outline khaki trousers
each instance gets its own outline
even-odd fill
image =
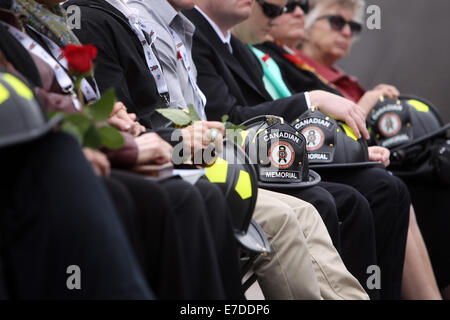
[[[307,299],[311,300],[326,299],[368,299],[368,296],[357,280],[349,273],[335,248],[320,216],[312,205],[299,199],[283,194],[262,189],[259,189],[256,207],[252,218],[261,225],[269,240],[272,252],[265,256],[258,257],[254,265],[254,271],[266,299]]]

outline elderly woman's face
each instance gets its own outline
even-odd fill
[[[347,55],[350,50],[353,36],[349,24],[346,24],[342,30],[336,30],[332,28],[328,19],[326,18],[317,20],[306,34],[308,42],[317,49],[324,55],[329,57],[330,59],[337,60]],[[352,9],[342,8],[335,5],[324,9],[319,15],[319,17],[330,15],[337,15],[342,17],[348,21],[353,21],[355,12]]]
[[[280,16],[276,18],[272,21],[272,27],[270,31],[270,35],[275,39],[284,43],[294,46],[300,42],[303,37],[304,32],[305,20],[305,14],[300,7],[301,6],[296,6],[295,10],[290,13],[285,13]]]
[[[251,16],[243,23],[242,29],[247,33],[246,38],[250,40],[251,43],[256,43],[264,41],[265,37],[268,35],[272,25],[273,18],[268,17],[264,12],[262,6],[254,0]],[[265,0],[264,3],[275,5],[282,9],[286,3],[286,0]]]

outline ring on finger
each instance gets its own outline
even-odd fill
[[[213,143],[215,142],[215,139],[218,133],[218,130],[214,128],[210,130],[210,138],[211,136],[210,140],[212,144]]]

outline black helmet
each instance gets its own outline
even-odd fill
[[[270,245],[264,233],[259,225],[251,219],[256,203],[258,188],[257,176],[254,167],[250,165],[247,157],[243,150],[229,139],[225,138],[224,143],[223,151],[218,155],[214,164],[206,168],[205,174],[209,181],[218,185],[223,192],[232,213],[233,226],[235,231],[235,235],[241,245],[245,248],[254,252],[261,253],[265,253],[270,252]]]
[[[369,129],[371,134],[371,143],[384,146],[390,149],[414,145],[430,139],[439,135],[444,135],[445,131],[450,128],[450,124],[444,125],[440,116],[436,108],[429,102],[423,99],[412,96],[402,95],[398,100],[386,99],[381,99],[373,109],[367,120]]]
[[[326,115],[315,108],[311,108],[292,123],[293,127],[306,138],[306,145],[310,167],[317,169],[336,168],[363,168],[375,166],[383,166],[381,163],[369,161],[368,154],[368,147],[367,142],[363,139],[358,139],[352,130],[349,126]]]
[[[58,116],[54,117],[48,122],[44,111],[35,99],[32,91],[22,80],[10,73],[0,72],[0,148],[30,141],[43,135],[52,129],[62,118]]]
[[[275,116],[268,115],[253,118],[243,123],[246,129],[241,132],[242,140],[242,146],[252,162],[258,169],[259,186],[270,188],[304,188],[317,184],[321,179],[317,173],[309,169],[308,159],[305,147],[305,139],[295,131],[293,127],[285,123],[283,119]]]

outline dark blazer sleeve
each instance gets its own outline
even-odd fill
[[[100,91],[103,92],[111,88],[115,88],[117,98],[126,105],[128,110],[137,114],[144,125],[161,136],[165,140],[173,145],[182,141],[170,141],[174,128],[159,128],[155,124],[163,121],[154,121],[155,117],[144,117],[150,112],[142,110],[150,109],[153,115],[157,105],[151,106],[156,100],[157,92],[153,93],[147,91],[146,97],[133,97],[133,94],[129,87],[130,81],[134,74],[137,74],[143,70],[133,70],[135,65],[126,59],[131,59],[128,55],[132,49],[134,44],[131,42],[127,51],[119,52],[117,48],[129,44],[124,42],[127,38],[120,39],[120,35],[124,32],[121,26],[109,15],[101,10],[81,6],[82,28],[73,30],[81,43],[95,45],[99,51],[94,61],[95,67],[95,75]],[[148,88],[150,91],[153,87],[142,84],[135,84]],[[144,108],[145,98],[149,98],[147,102],[148,106]],[[130,68],[125,70],[123,66],[128,64]],[[137,100],[140,105],[135,105]],[[147,68],[144,64],[142,67]]]
[[[94,61],[95,67],[95,75],[100,91],[103,92],[111,88],[115,88],[118,99],[124,103],[131,111],[136,112],[129,90],[126,78],[126,73],[120,65],[115,43],[115,36],[113,28],[109,22],[107,15],[98,10],[84,7],[81,7],[82,28],[73,30],[76,35],[82,44],[92,44],[97,47],[98,51],[97,57]]]
[[[193,58],[197,68],[198,74],[197,82],[199,86],[207,98],[206,113],[209,120],[219,120],[225,114],[229,115],[230,121],[237,124],[256,116],[269,114],[284,117],[288,122],[293,121],[301,114],[307,110],[307,103],[303,93],[297,94],[288,98],[284,98],[273,101],[269,101],[263,97],[257,98],[250,96],[257,96],[252,92],[246,92],[241,90],[240,84],[236,79],[236,74],[226,66],[223,58],[197,30],[194,36],[193,47]]]

